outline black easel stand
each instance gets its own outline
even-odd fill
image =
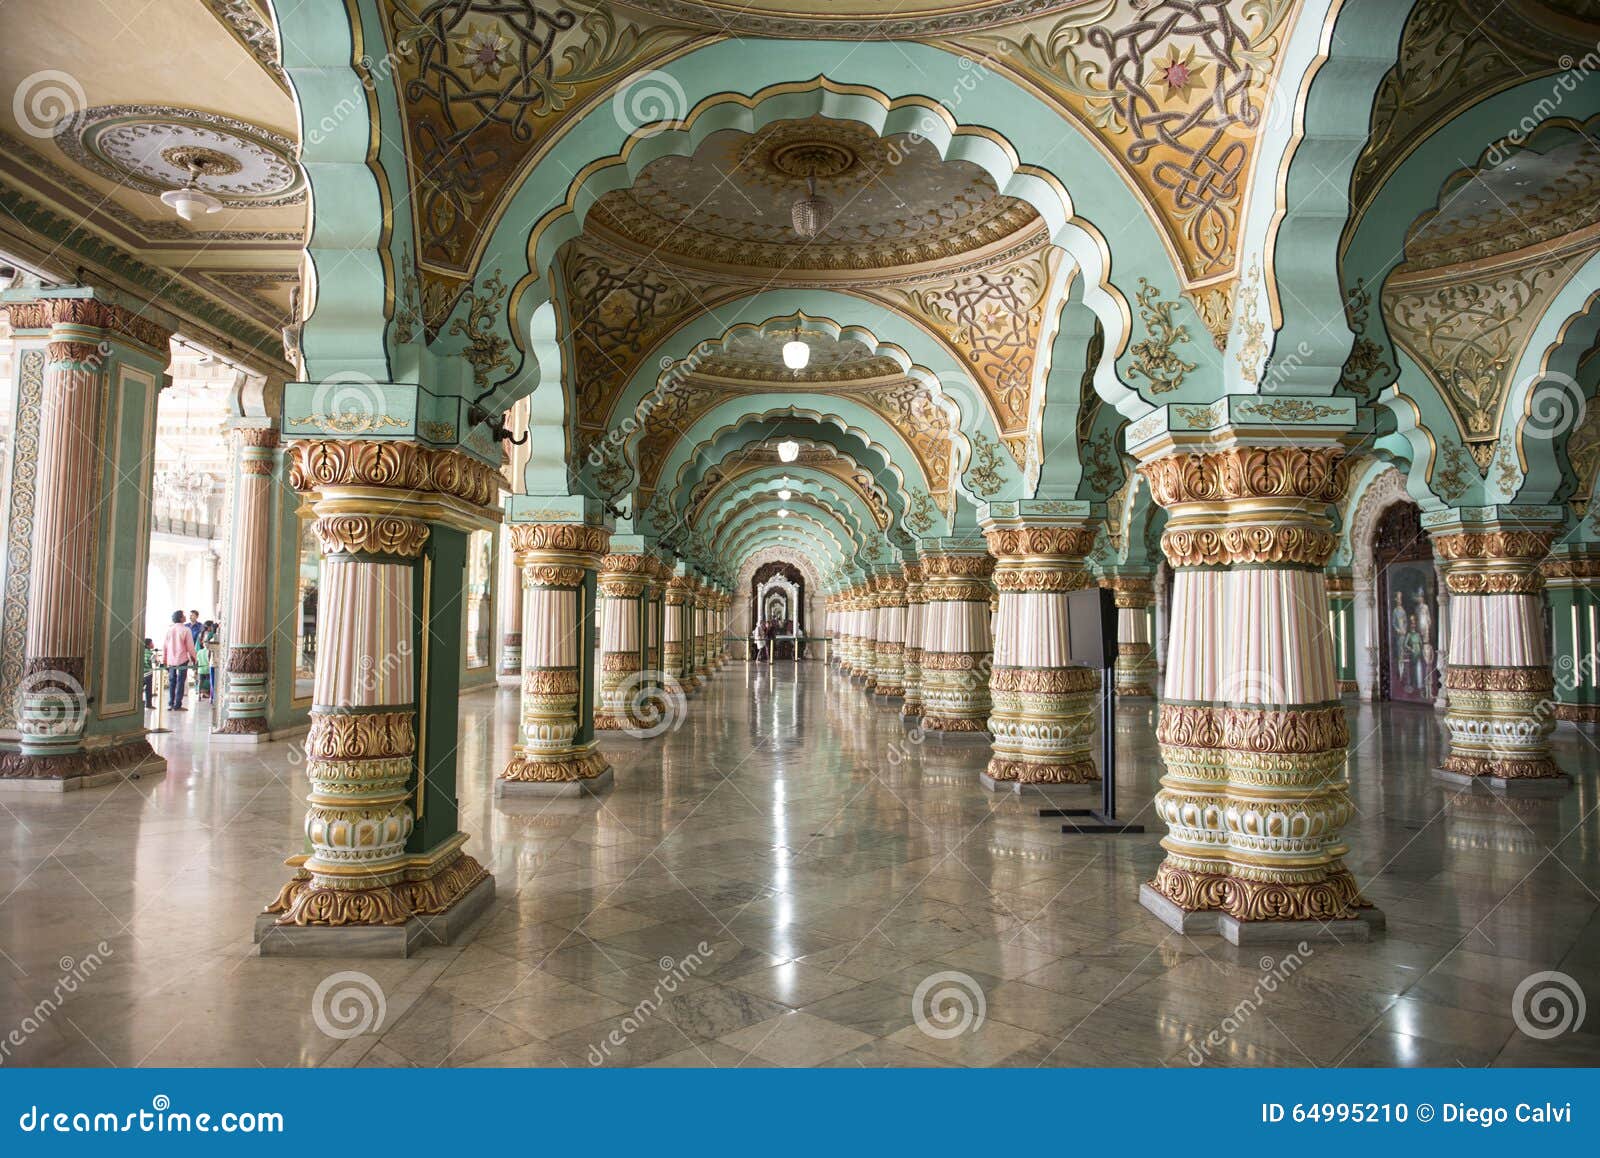
[[[1063,834],[1129,834],[1146,832],[1144,825],[1119,822],[1115,814],[1116,773],[1114,717],[1114,668],[1108,665],[1102,667],[1100,709],[1102,750],[1101,763],[1102,785],[1102,803],[1100,809],[1040,809],[1040,817],[1087,817],[1092,823],[1083,824],[1070,822],[1061,826]]]

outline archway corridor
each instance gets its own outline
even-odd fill
[[[499,885],[494,902],[455,945],[426,947],[407,960],[257,957],[249,910],[281,874],[277,852],[298,833],[307,780],[295,741],[268,742],[246,753],[212,747],[203,729],[157,737],[168,775],[96,791],[8,799],[12,835],[0,908],[10,966],[33,975],[97,951],[94,985],[12,1055],[19,1064],[925,1066],[1548,1064],[1553,1046],[1518,1033],[1507,1013],[1512,988],[1540,962],[1599,983],[1600,918],[1590,889],[1600,852],[1588,793],[1528,804],[1454,789],[1414,770],[1438,759],[1443,740],[1430,715],[1379,704],[1352,709],[1353,872],[1391,921],[1384,939],[1248,948],[1172,932],[1135,899],[1162,859],[1155,838],[1068,836],[1037,812],[1048,798],[1079,806],[1094,789],[1067,785],[1043,795],[975,791],[986,748],[938,743],[900,724],[898,708],[829,663],[728,664],[688,701],[678,727],[647,739],[602,738],[617,779],[607,795],[497,801],[491,787],[516,738],[516,696],[507,690],[471,693],[460,701],[461,824]],[[1116,716],[1124,814],[1149,819],[1156,778],[1152,700],[1123,699]],[[1556,1045],[1562,1064],[1594,1064],[1595,1035],[1576,1033]],[[1563,732],[1555,750],[1587,771],[1598,761],[1585,740]],[[8,982],[0,1016],[23,1017],[36,998]],[[336,1008],[325,983],[352,976]],[[1264,983],[1277,992],[1254,1017]],[[110,930],[96,950],[84,930]]]

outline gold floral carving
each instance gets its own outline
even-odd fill
[[[500,471],[456,449],[432,449],[412,442],[335,439],[310,439],[294,443],[290,449],[289,485],[303,493],[341,487],[368,487],[447,495],[480,507],[496,505],[505,481]]]
[[[926,580],[950,578],[985,578],[992,574],[996,562],[993,557],[986,554],[931,554],[923,556],[922,563]]]
[[[1094,760],[1086,757],[1072,760],[1032,760],[994,755],[990,759],[985,772],[991,780],[1005,782],[1071,784],[1099,782],[1100,775]]]
[[[1013,593],[1040,592],[1067,592],[1084,589],[1091,585],[1091,576],[1087,568],[1081,565],[1075,568],[1059,567],[1049,568],[1027,567],[1014,567],[1003,563],[995,570],[993,581],[997,591]]]
[[[1223,706],[1162,703],[1155,736],[1160,745],[1182,748],[1228,749],[1256,753],[1311,754],[1343,749],[1348,743],[1348,728],[1342,706],[1300,709],[1244,708]]]
[[[306,744],[306,755],[321,760],[383,759],[409,756],[415,752],[414,710],[399,710],[355,713],[333,712],[314,708],[311,714],[311,725]]]
[[[1548,669],[1537,667],[1493,667],[1449,664],[1446,668],[1443,682],[1446,690],[1454,691],[1546,694],[1554,689],[1553,673]]]
[[[510,523],[509,528],[513,550],[519,554],[534,552],[552,551],[600,556],[604,553],[609,542],[609,534],[604,528],[574,523]]]
[[[1158,289],[1141,275],[1139,289],[1136,294],[1141,319],[1149,335],[1130,347],[1129,377],[1145,377],[1152,394],[1158,395],[1174,391],[1181,387],[1187,375],[1196,368],[1196,364],[1187,362],[1172,351],[1176,344],[1190,342],[1187,327],[1173,321],[1178,302],[1160,299]]]
[[[596,778],[610,769],[608,761],[599,751],[592,751],[568,754],[548,759],[525,751],[518,751],[499,775],[502,780],[546,783],[576,781]]]
[[[1532,563],[1541,563],[1548,552],[1553,535],[1551,531],[1503,530],[1471,531],[1436,534],[1432,536],[1433,552],[1442,560],[1449,562],[1465,560],[1523,560]]]
[[[1278,446],[1234,448],[1211,452],[1170,455],[1141,464],[1139,469],[1151,486],[1152,496],[1165,508],[1184,503],[1208,503],[1251,498],[1291,498],[1333,504],[1342,498],[1348,482],[1348,466],[1343,448],[1335,446],[1309,448]]]
[[[999,492],[1003,485],[1001,470],[1002,463],[1000,446],[978,430],[968,437],[972,448],[972,461],[966,473],[967,483],[975,493],[983,497],[989,497]]]
[[[1082,525],[1068,526],[1036,525],[990,527],[984,534],[990,553],[1000,560],[1034,556],[1063,556],[1081,560],[1093,550],[1096,534],[1095,527]]]
[[[1035,668],[996,666],[990,672],[990,692],[1012,692],[1037,695],[1076,695],[1093,693],[1099,690],[1101,674],[1097,669],[1073,666],[1052,668]]]
[[[524,671],[522,683],[523,690],[526,694],[555,696],[577,694],[580,690],[580,681],[578,668],[537,668]]]
[[[1321,921],[1358,919],[1363,908],[1369,908],[1351,874],[1339,864],[1332,867],[1321,881],[1258,881],[1222,874],[1194,872],[1167,861],[1160,868],[1150,886],[1186,911],[1220,911],[1244,921]]]
[[[429,524],[420,521],[392,516],[334,515],[316,519],[314,530],[325,554],[376,554],[415,558],[420,556],[430,533]]]
[[[1337,548],[1338,536],[1330,530],[1312,527],[1277,524],[1193,530],[1169,526],[1161,536],[1162,550],[1171,565],[1177,567],[1221,566],[1239,564],[1267,564],[1324,566]]]
[[[172,334],[169,329],[144,315],[103,300],[90,298],[48,298],[29,301],[5,303],[0,309],[9,315],[11,327],[16,330],[46,330],[58,326],[97,329],[125,336],[140,344],[163,353],[167,352]]]
[[[525,588],[575,588],[582,585],[588,572],[585,568],[577,566],[550,564],[529,561],[521,564],[522,581]]]

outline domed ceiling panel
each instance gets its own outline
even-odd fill
[[[796,279],[806,271],[883,272],[949,259],[1007,241],[1039,220],[1030,205],[999,195],[991,178],[974,164],[942,160],[933,144],[910,135],[881,138],[857,123],[810,118],[777,122],[752,135],[731,130],[711,134],[691,156],[665,156],[648,166],[631,188],[613,192],[600,199],[585,226],[633,246],[720,274],[758,281],[776,270]],[[809,240],[794,231],[790,208],[810,187],[831,201],[837,210],[823,235]]]

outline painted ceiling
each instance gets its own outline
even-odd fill
[[[109,283],[148,292],[155,289],[191,335],[239,355],[265,372],[285,368],[280,329],[289,319],[291,297],[298,286],[309,204],[304,178],[297,161],[297,116],[289,91],[245,41],[246,30],[265,26],[262,11],[248,0],[151,0],[112,37],[106,35],[107,6],[97,0],[53,0],[6,21],[0,83],[17,98],[0,105],[0,147],[9,162],[0,181],[0,239],[15,242],[16,256],[68,281],[83,267]],[[196,184],[221,199],[221,210],[191,222],[180,221],[158,196],[188,179],[191,162],[197,166]]]

